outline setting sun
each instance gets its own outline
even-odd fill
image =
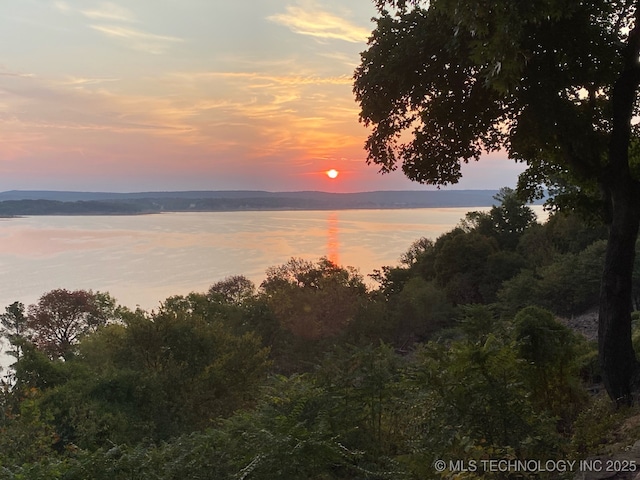
[[[334,179],[339,175],[339,173],[338,171],[334,169],[329,169],[331,170],[326,171],[326,174],[329,178]]]

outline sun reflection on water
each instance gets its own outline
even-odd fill
[[[338,213],[334,211],[328,214],[327,219],[327,256],[330,261],[337,265],[340,265],[339,250],[340,252],[339,233]]]

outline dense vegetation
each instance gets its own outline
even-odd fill
[[[598,345],[604,385],[610,397],[618,403],[630,405],[640,392],[640,366],[633,348],[631,312],[629,306],[633,301],[633,267],[640,222],[640,177],[639,172],[640,108],[640,0],[537,0],[522,2],[504,0],[374,0],[378,11],[375,26],[354,76],[354,94],[360,106],[360,120],[372,129],[365,144],[368,162],[379,165],[383,174],[399,167],[410,180],[441,186],[460,181],[463,163],[481,159],[484,153],[502,151],[511,159],[526,164],[526,170],[519,176],[518,191],[538,199],[551,192],[549,200],[561,208],[581,208],[598,217],[610,227],[600,288]]]
[[[1,318],[3,333],[15,361],[4,378],[0,424],[0,479],[344,479],[509,478],[506,473],[437,471],[435,460],[528,459],[581,459],[602,449],[624,415],[598,394],[597,346],[560,321],[596,307],[606,231],[564,213],[553,214],[545,224],[536,223],[533,213],[505,188],[489,213],[470,212],[457,228],[436,239],[418,239],[402,256],[398,265],[383,267],[372,275],[378,284],[372,288],[356,270],[336,265],[324,258],[314,262],[296,259],[269,269],[259,289],[242,275],[215,282],[207,292],[168,298],[153,312],[120,307],[107,293],[57,290],[44,294],[36,304],[27,307],[17,302],[7,306]],[[559,472],[532,472],[517,478],[560,478]],[[636,301],[640,300],[640,282],[636,282]]]

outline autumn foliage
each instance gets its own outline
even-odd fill
[[[44,294],[37,303],[28,307],[27,325],[30,330],[34,344],[52,359],[61,358],[68,359],[74,352],[74,348],[82,336],[95,331],[98,327],[106,325],[110,320],[114,320],[116,315],[115,302],[108,294],[83,290],[70,291],[65,289],[57,289]]]

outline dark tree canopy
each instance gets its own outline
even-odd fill
[[[343,268],[323,257],[316,263],[299,258],[293,258],[283,265],[267,269],[267,277],[260,286],[281,325],[295,335],[307,339],[317,339],[335,336],[342,332],[353,319],[360,300],[366,294],[366,286],[358,272],[350,267]]]
[[[368,161],[379,165],[384,173],[399,166],[410,179],[423,183],[441,185],[456,183],[461,177],[460,163],[479,159],[483,152],[505,149],[511,159],[526,162],[529,168],[521,180],[521,187],[533,196],[539,194],[542,185],[568,187],[579,183],[591,193],[597,180],[604,174],[607,148],[612,126],[610,99],[613,85],[623,66],[621,46],[626,40],[633,12],[626,2],[552,0],[527,2],[494,1],[488,2],[444,1],[425,2],[378,2],[381,15],[355,75],[354,91],[361,108],[361,120],[374,128],[367,142]],[[392,15],[384,6],[399,7]]]
[[[355,74],[354,93],[361,108],[360,121],[373,129],[366,143],[368,162],[377,164],[384,173],[400,167],[409,179],[425,184],[444,185],[459,182],[462,163],[480,159],[482,153],[503,150],[513,160],[528,164],[518,183],[519,192],[531,198],[539,198],[547,187],[558,207],[586,205],[591,212],[599,211],[611,227],[600,298],[600,356],[608,392],[615,400],[629,402],[639,369],[631,343],[630,315],[632,270],[640,215],[640,184],[636,178],[639,137],[633,118],[638,112],[638,93],[640,82],[640,2],[628,0],[537,0],[525,2],[506,0],[479,1],[444,0],[375,0],[380,16]]]
[[[253,282],[244,276],[242,275],[234,275],[225,278],[213,284],[208,291],[209,295],[218,296],[224,301],[229,303],[238,304],[238,305],[252,298],[256,293],[256,288]]]

